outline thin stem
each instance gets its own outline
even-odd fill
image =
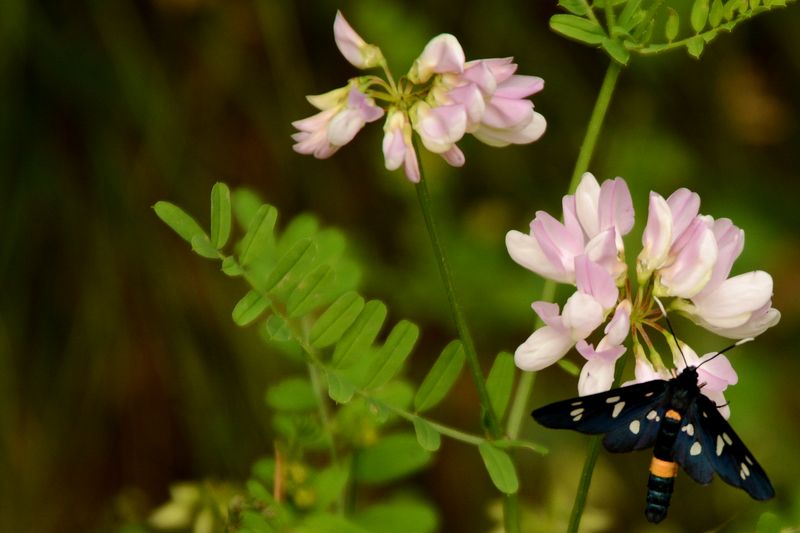
[[[318,367],[310,361],[307,365],[311,382],[316,398],[320,418],[325,431],[326,438],[329,447],[331,460],[332,464],[338,464],[339,460],[335,441],[333,435],[331,422],[327,404],[327,396],[324,389],[324,385],[320,377]]]
[[[450,307],[451,313],[464,348],[469,369],[475,383],[489,433],[495,438],[501,435],[500,429],[493,409],[489,397],[473,340],[461,307],[456,296],[452,274],[433,216],[430,196],[422,169],[420,165],[420,180],[416,187],[419,202],[433,249]],[[415,148],[419,154],[418,144],[415,139]]]
[[[602,436],[591,437],[578,488],[573,506],[567,531],[567,533],[577,533],[585,506],[597,458],[599,453]],[[625,354],[621,364],[617,366],[613,383],[611,388],[615,388],[619,386],[623,373],[625,367],[629,358],[629,354]]]
[[[618,62],[611,61],[607,70],[598,94],[590,119],[575,165],[569,187],[569,193],[574,192],[583,173],[587,171],[607,111],[622,67]]]

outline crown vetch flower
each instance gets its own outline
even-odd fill
[[[585,173],[574,195],[566,195],[562,201],[564,222],[560,222],[546,212],[538,211],[530,226],[530,233],[526,235],[514,229],[506,234],[506,244],[509,254],[516,262],[543,277],[564,283],[575,283],[575,257],[586,254],[592,261],[604,267],[615,280],[622,280],[627,269],[624,259],[624,248],[622,237],[633,228],[634,214],[630,193],[624,180],[620,178],[604,181],[602,187],[591,173]]]
[[[317,115],[292,123],[299,131],[293,135],[296,152],[322,158],[329,157],[355,136],[365,124],[381,117],[384,110],[376,105],[377,100],[389,110],[384,130],[383,150],[387,169],[393,170],[403,166],[407,178],[414,183],[420,180],[419,165],[411,134],[416,132],[426,149],[441,156],[449,164],[456,167],[464,165],[465,156],[456,143],[467,133],[492,146],[529,143],[538,139],[546,130],[546,122],[543,116],[533,111],[533,103],[527,98],[543,89],[544,82],[540,77],[516,75],[517,65],[509,58],[467,61],[461,45],[453,35],[442,34],[430,40],[407,74],[396,82],[389,72],[383,54],[377,46],[367,43],[350,25],[338,11],[334,23],[335,42],[342,55],[353,65],[361,70],[381,66],[386,76],[385,80],[377,76],[362,76],[351,80],[345,97],[341,89],[307,99],[321,111]]]
[[[672,377],[645,330],[650,328],[664,335],[672,349],[674,366],[679,371],[687,364],[697,367],[705,394],[715,401],[724,416],[729,414],[722,392],[738,380],[728,358],[715,352],[700,357],[682,342],[683,357],[671,335],[657,321],[663,313],[658,297],[671,298],[668,305],[710,331],[729,338],[742,339],[759,335],[779,321],[780,313],[772,307],[773,280],[769,274],[761,270],[730,276],[733,264],[744,248],[744,232],[727,219],[700,214],[700,196],[685,188],[679,189],[666,199],[655,192],[650,192],[648,216],[636,265],[638,286],[635,291],[627,280],[622,237],[632,229],[634,216],[630,194],[622,177],[599,184],[591,174],[586,173],[573,195],[563,196],[563,223],[543,211],[537,212],[528,235],[512,230],[505,237],[511,259],[544,277],[577,286],[577,291],[568,299],[561,314],[555,303],[537,302],[532,306],[546,325],[536,330],[515,352],[515,362],[522,370],[539,370],[564,357],[573,345],[586,362],[580,372],[578,387],[581,396],[610,389],[616,362],[626,350],[624,343],[630,334],[636,361],[634,383]],[[588,338],[604,323],[612,308],[615,313],[604,329],[604,335],[596,344]],[[642,341],[650,348],[649,356],[645,355]]]

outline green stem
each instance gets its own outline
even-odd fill
[[[579,527],[586,501],[594,469],[599,453],[602,436],[591,436],[586,458],[581,475],[579,486],[576,495],[567,531],[569,533],[577,533]]]
[[[601,129],[622,67],[618,62],[611,61],[605,75],[594,106],[583,142],[580,149],[575,165],[570,183],[568,192],[573,193],[577,187],[581,177],[588,169],[595,147]]]
[[[483,414],[482,421],[491,436],[495,439],[501,436],[501,429],[490,400],[483,374],[472,337],[460,305],[456,296],[452,273],[434,221],[430,196],[422,169],[420,164],[420,180],[416,187],[419,202],[445,290],[447,294],[452,316],[464,348],[467,363],[477,390]],[[519,512],[518,494],[504,495],[504,512],[506,533],[520,533],[518,516]],[[420,154],[419,145],[415,138],[414,145],[416,151]]]
[[[420,180],[416,187],[419,202],[441,277],[447,296],[452,316],[460,338],[463,344],[469,369],[475,383],[489,433],[495,438],[501,435],[500,428],[491,404],[473,340],[461,307],[456,296],[452,273],[433,217],[430,196],[423,173],[420,167]],[[419,144],[415,142],[415,148],[419,154]]]
[[[577,533],[585,506],[592,477],[594,468],[598,457],[602,436],[591,437],[578,488],[573,506],[567,531],[567,533]],[[615,375],[611,388],[617,388],[620,384],[624,369],[631,354],[627,353],[620,364],[615,368]]]

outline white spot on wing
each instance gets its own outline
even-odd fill
[[[569,405],[574,406],[580,406],[583,402],[580,400],[573,402]]]
[[[606,403],[612,404],[617,402],[622,398],[619,396],[613,396],[606,399]]]
[[[722,437],[727,445],[732,445],[732,440],[728,434],[723,432],[722,435]]]
[[[702,451],[702,446],[699,442],[695,441],[691,446],[689,451],[690,455],[695,456],[699,455]]]
[[[629,426],[629,430],[635,435],[639,434],[640,428],[640,422],[639,420],[635,420],[631,422]]]
[[[693,424],[689,423],[681,427],[681,431],[687,433],[687,435],[692,436],[694,435],[694,429]]]
[[[619,403],[615,404],[612,414],[612,418],[616,418],[621,413],[624,408],[625,404],[625,402],[621,401]]]
[[[749,456],[745,456],[745,460],[748,464],[753,465],[753,461]]]
[[[748,467],[745,463],[741,463],[740,472],[740,476],[743,480],[749,476],[750,472]]]
[[[655,393],[653,392],[652,391],[647,393],[643,396],[648,397],[650,397]]]
[[[581,415],[584,411],[584,409],[582,408],[578,408],[576,409],[575,409],[570,412],[570,416],[572,416]]]
[[[580,414],[578,414],[572,417],[573,421],[577,422],[578,421],[582,418],[582,413]]]
[[[723,440],[722,436],[717,436],[716,445],[716,454],[717,456],[721,456],[725,443]]]
[[[656,411],[654,410],[652,410],[647,413],[646,418],[649,420],[653,420],[657,418],[658,416]]]

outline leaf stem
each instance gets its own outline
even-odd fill
[[[448,300],[452,316],[464,347],[467,362],[474,381],[485,418],[488,432],[495,438],[501,435],[500,428],[490,401],[483,374],[480,365],[472,336],[464,316],[463,311],[456,296],[453,279],[449,263],[438,232],[432,211],[432,203],[423,172],[420,164],[420,180],[416,187],[419,203],[423,216]],[[414,144],[418,154],[419,146],[415,139]]]

